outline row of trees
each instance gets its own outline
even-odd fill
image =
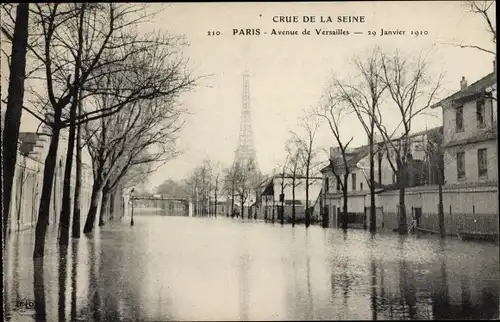
[[[251,218],[250,208],[245,212],[245,206],[249,202],[258,201],[260,197],[258,186],[264,178],[257,170],[255,160],[251,159],[246,162],[234,162],[230,167],[205,159],[199,166],[195,167],[181,185],[182,189],[171,189],[179,184],[168,180],[158,187],[157,193],[180,197],[189,197],[193,202],[195,216],[216,216],[219,212],[217,201],[224,200],[230,200],[230,207],[227,211],[226,215],[246,217]],[[284,194],[284,190],[290,183],[292,187],[292,197],[295,202],[295,188],[304,181],[306,196],[306,204],[310,203],[309,188],[313,182],[320,163],[318,162],[319,150],[314,146],[320,124],[315,117],[304,117],[301,123],[301,132],[291,132],[291,137],[287,142],[286,147],[287,157],[283,165],[273,171],[272,175],[281,180],[281,194]],[[294,201],[292,215],[292,225],[296,224],[296,205]],[[306,210],[306,227],[311,224],[311,212]],[[281,224],[284,224],[284,216],[280,215]],[[286,182],[284,178],[292,178],[291,183]],[[283,207],[284,200],[281,201]]]
[[[281,224],[284,224],[284,212],[285,188],[290,186],[292,194],[292,212],[291,223],[293,227],[296,223],[296,216],[297,212],[296,203],[296,187],[303,185],[305,192],[305,224],[306,228],[311,225],[310,187],[314,182],[321,164],[320,159],[320,150],[316,146],[316,141],[320,124],[317,118],[308,115],[301,118],[298,125],[298,131],[291,131],[289,139],[285,142],[285,160],[274,172],[279,177],[281,198],[280,199],[280,210],[279,217]]]
[[[355,57],[353,61],[353,69],[357,74],[352,81],[334,77],[325,94],[320,107],[314,113],[324,120],[330,129],[339,152],[336,157],[330,158],[330,168],[341,187],[343,194],[343,228],[347,228],[347,180],[354,165],[349,163],[349,149],[353,138],[345,137],[341,130],[341,125],[346,116],[355,113],[368,139],[369,155],[369,176],[367,180],[370,191],[370,231],[376,231],[375,204],[375,154],[384,153],[396,177],[396,185],[399,190],[399,232],[407,233],[405,206],[405,189],[407,185],[407,173],[411,144],[410,136],[414,119],[425,113],[437,97],[440,89],[442,76],[435,78],[429,72],[429,63],[420,55],[407,58],[399,52],[387,53],[376,47],[371,54],[364,58]],[[391,115],[393,126],[382,117]],[[382,138],[382,142],[375,142],[375,137],[378,133]]]
[[[306,205],[309,201],[308,191],[311,172],[315,172],[320,162],[316,162],[319,149],[315,148],[315,134],[320,122],[330,130],[337,154],[329,159],[329,167],[342,192],[343,206],[341,217],[342,229],[347,229],[348,199],[347,182],[356,164],[351,164],[351,144],[354,138],[345,135],[346,124],[353,121],[348,117],[355,115],[367,138],[368,146],[369,173],[367,179],[370,196],[369,231],[376,232],[376,216],[375,195],[377,184],[375,176],[375,158],[386,157],[396,178],[395,187],[399,190],[398,219],[398,229],[400,233],[407,233],[405,198],[405,190],[409,182],[408,174],[411,161],[411,134],[414,122],[418,117],[426,115],[431,105],[438,97],[442,88],[442,75],[433,75],[430,71],[430,62],[421,54],[406,56],[398,51],[388,53],[376,47],[367,55],[353,57],[350,68],[353,77],[345,78],[335,75],[328,85],[318,104],[305,112],[308,116],[301,123],[302,135],[292,133],[292,137],[286,144],[286,159],[276,172],[281,178],[281,195],[289,184],[292,189],[293,206],[292,213],[292,225],[295,224],[295,188],[303,181],[295,179],[305,177]],[[439,201],[438,208],[440,233],[444,236],[444,216],[442,194],[442,187],[444,183],[444,155],[442,134],[434,132],[427,137],[426,150],[427,158],[434,164],[438,165],[436,180],[439,188]],[[486,21],[488,29],[496,44],[496,29],[490,18],[491,1],[469,1],[464,3],[471,12],[477,14]],[[476,45],[462,44],[456,46],[463,48],[473,48],[497,56],[495,52]],[[310,215],[306,206],[306,228],[310,223]],[[291,183],[284,180],[291,177]],[[382,138],[376,142],[376,137]]]
[[[68,133],[60,222],[60,246],[69,245],[72,205],[74,210],[71,237],[80,238],[80,199],[83,151],[88,151],[92,162],[93,180],[91,202],[83,230],[85,234],[92,233],[100,203],[99,226],[114,213],[112,197],[118,190],[141,180],[156,168],[179,153],[175,148],[176,134],[183,125],[181,118],[183,111],[177,103],[178,96],[194,86],[196,79],[190,75],[181,51],[184,42],[182,38],[159,32],[143,33],[138,31],[138,27],[152,18],[143,5],[110,3],[96,4],[85,3],[65,4],[3,4],[2,35],[13,45],[10,60],[10,77],[4,134],[13,140],[3,140],[5,189],[3,197],[6,206],[3,214],[5,234],[9,211],[10,196],[15,165],[19,127],[22,111],[29,113],[49,129],[50,143],[44,165],[43,181],[36,230],[34,258],[43,257],[54,175],[62,132]],[[38,88],[28,87],[28,102],[24,102],[24,79]],[[75,194],[71,195],[71,173],[76,170]]]
[[[330,129],[339,152],[335,158],[330,158],[330,168],[341,187],[343,195],[342,227],[347,229],[347,181],[352,167],[349,163],[348,152],[353,138],[344,136],[340,126],[348,115],[355,114],[368,139],[369,155],[369,176],[367,180],[370,191],[370,201],[369,228],[373,233],[376,229],[375,194],[376,183],[375,176],[375,155],[385,155],[396,178],[396,186],[399,191],[399,214],[398,231],[403,234],[407,233],[405,198],[405,190],[408,185],[408,171],[411,143],[411,133],[415,118],[425,115],[432,104],[438,97],[442,88],[442,74],[438,76],[431,74],[429,61],[421,55],[405,56],[398,51],[390,54],[376,47],[370,54],[364,57],[356,56],[352,59],[351,69],[356,75],[351,79],[335,76],[329,85],[318,107],[311,113],[323,119]],[[427,139],[427,154],[430,161],[439,165],[437,180],[439,191],[438,211],[440,234],[444,236],[444,217],[442,191],[444,180],[444,163],[443,136],[433,132]],[[492,36],[492,42],[496,44],[496,28],[491,19],[491,8],[494,1],[464,1],[471,13],[476,14],[486,22],[487,30]],[[455,46],[475,49],[494,55],[496,60],[496,52],[474,44],[461,43]],[[376,135],[382,138],[380,142],[375,142]],[[388,122],[391,118],[393,125]]]
[[[244,206],[251,197],[255,196],[254,191],[256,185],[261,178],[260,174],[256,171],[254,160],[250,160],[246,163],[235,163],[230,167],[226,167],[219,162],[214,162],[206,158],[199,166],[195,167],[182,184],[185,193],[193,202],[195,216],[216,216],[220,211],[217,203],[223,197],[227,197],[231,199],[230,215],[241,214],[242,218],[244,214]],[[240,211],[237,213],[235,202],[240,203]],[[164,189],[160,186],[157,192],[161,193]]]

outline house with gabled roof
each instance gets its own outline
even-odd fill
[[[295,176],[295,200],[293,197],[293,187],[294,177],[288,174],[275,174],[268,177],[256,186],[258,198],[257,199],[259,211],[258,218],[272,220],[273,216],[276,221],[280,221],[281,207],[283,199],[284,222],[291,222],[293,205],[295,202],[296,219],[299,223],[304,221],[306,205],[305,186],[306,178],[303,176]],[[320,194],[322,183],[322,177],[312,175],[309,179],[309,196],[308,205],[311,209],[313,207]],[[311,212],[311,222],[319,220]]]
[[[349,149],[346,154],[347,163],[349,168],[349,178],[347,183],[348,197],[348,224],[354,227],[363,227],[367,222],[367,216],[370,210],[369,163],[369,145],[365,145]],[[437,127],[409,134],[410,148],[408,157],[407,182],[407,187],[416,187],[437,182],[435,173],[439,170],[436,164],[430,163],[427,147],[428,136],[441,132],[443,127]],[[341,153],[339,148],[330,148],[330,156],[331,162],[320,171],[323,175],[322,199],[318,200],[316,208],[321,207],[328,218],[329,226],[338,227],[343,204],[343,196],[341,186],[333,172],[332,165],[335,169],[335,173],[342,178],[345,171]],[[380,137],[375,136],[375,144],[374,148],[375,158],[374,163],[376,199],[377,212],[381,213],[384,202],[378,194],[387,191],[393,191],[397,190],[396,181],[396,176],[387,158],[394,158],[394,151],[388,150]],[[380,213],[377,217],[377,226],[384,226],[383,217]],[[394,139],[393,143],[396,147],[398,139]]]

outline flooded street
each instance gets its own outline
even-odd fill
[[[244,221],[240,219],[172,217],[137,214],[133,228],[127,219],[98,229],[91,238],[84,237],[73,243],[66,255],[58,251],[57,231],[49,230],[43,267],[32,260],[34,229],[11,234],[4,266],[7,316],[13,321],[32,321],[36,317],[50,321],[63,320],[96,321],[131,320],[161,321],[170,320],[293,320],[316,319],[497,319],[499,314],[499,257],[498,246],[491,244],[464,242],[452,239],[441,241],[434,237],[400,237],[395,234],[378,234],[373,237],[363,230],[349,230],[345,236],[341,230],[296,226]]]

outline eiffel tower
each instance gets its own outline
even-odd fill
[[[233,166],[245,166],[249,164],[249,162],[253,162],[252,168],[255,172],[259,172],[256,156],[256,151],[254,146],[250,108],[250,95],[249,82],[250,76],[247,70],[243,75],[243,95],[241,116],[238,146],[236,150]]]

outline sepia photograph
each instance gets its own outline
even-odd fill
[[[497,114],[496,1],[326,1],[322,2],[156,2],[5,3],[1,5],[1,138],[3,321],[165,321],[452,320],[500,320],[500,279]]]

